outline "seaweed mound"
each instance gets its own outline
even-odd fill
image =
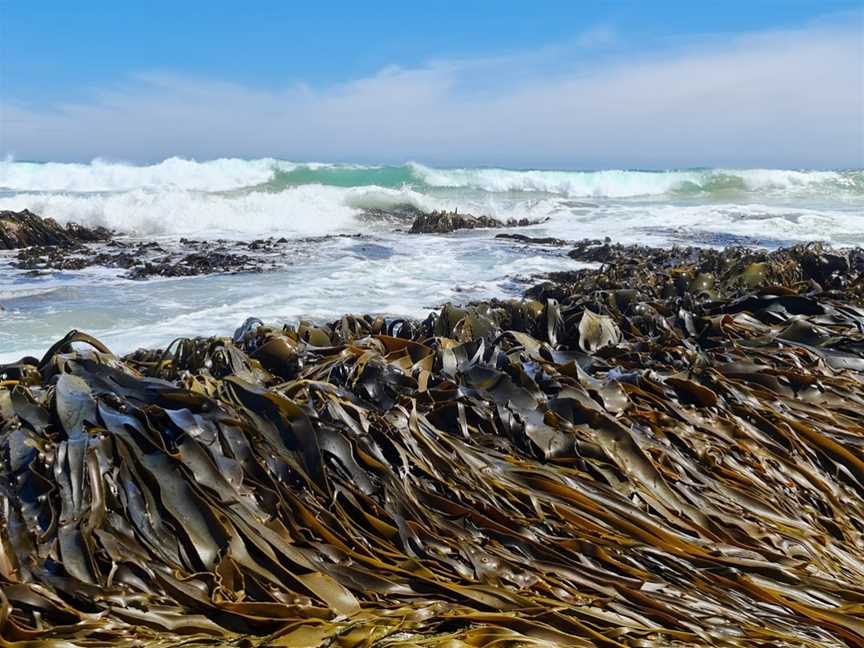
[[[251,319],[230,338],[179,339],[166,349],[116,357],[96,339],[73,331],[44,355],[0,368],[0,643],[61,640],[116,646],[149,640],[265,646],[839,646],[864,644],[864,267],[861,250],[840,252],[809,246],[774,252],[635,249],[589,243],[576,247],[605,265],[538,285],[525,300],[443,307],[422,321],[347,316],[326,326],[269,327]]]
[[[9,211],[0,211],[0,249],[13,249],[34,246],[60,246],[67,247],[76,245],[81,243],[103,241],[111,239],[111,233],[103,227],[89,228],[71,222],[64,228],[53,219],[49,218],[43,218],[27,210],[19,212]]]

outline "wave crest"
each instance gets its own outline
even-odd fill
[[[250,160],[226,158],[202,162],[174,157],[155,164],[140,166],[97,159],[88,164],[15,162],[10,160],[0,162],[0,188],[13,191],[96,192],[125,191],[140,189],[162,190],[177,189],[204,191],[224,191],[262,184],[271,180],[278,169],[288,170],[294,165],[272,159]]]
[[[550,171],[534,170],[520,171],[492,168],[435,169],[412,162],[413,175],[430,187],[470,188],[491,192],[540,192],[575,197],[618,198],[701,192],[710,193],[735,190],[748,192],[771,191],[845,191],[864,194],[864,171],[805,171],[764,169],[734,170],[722,169],[671,171],[638,171],[616,170],[588,171]]]
[[[356,228],[355,217],[368,209],[386,209],[409,204],[421,209],[434,209],[440,207],[435,201],[407,188],[399,190],[373,186],[348,188],[302,185],[277,192],[257,191],[234,193],[206,193],[184,190],[151,191],[140,189],[122,192],[95,194],[45,193],[20,193],[7,197],[0,197],[0,210],[19,210],[27,208],[40,215],[53,217],[61,223],[75,222],[91,226],[104,226],[119,232],[138,236],[157,235],[236,236],[245,237],[275,233],[312,235]]]
[[[254,160],[227,158],[201,162],[174,157],[155,164],[142,166],[97,160],[88,164],[0,161],[0,189],[7,191],[92,193],[143,190],[182,190],[208,192],[255,190],[274,192],[298,186],[317,185],[346,188],[372,186],[394,189],[409,187],[420,192],[439,189],[468,189],[494,193],[536,192],[572,197],[619,198],[700,193],[741,192],[771,192],[864,194],[864,171],[807,171],[760,169],[736,170],[724,169],[657,171],[608,170],[592,171],[516,170],[497,168],[434,168],[415,163],[399,166],[375,166],[316,163],[296,163],[270,158]]]

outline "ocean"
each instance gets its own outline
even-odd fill
[[[86,331],[106,343],[115,353],[165,346],[178,336],[229,335],[249,316],[276,323],[331,320],[349,312],[420,317],[444,302],[462,303],[496,297],[517,297],[543,273],[583,267],[566,256],[567,247],[539,246],[494,238],[502,230],[480,230],[444,235],[411,235],[399,209],[409,206],[426,211],[444,209],[500,218],[527,218],[545,221],[519,230],[521,234],[567,239],[600,238],[662,246],[685,244],[708,246],[744,245],[774,248],[817,239],[836,246],[864,245],[864,170],[817,171],[764,169],[604,170],[521,170],[494,168],[433,168],[415,163],[396,166],[302,163],[274,159],[197,161],[175,158],[151,165],[134,165],[97,160],[88,164],[0,161],[0,210],[27,210],[64,222],[106,226],[128,239],[157,240],[168,246],[181,238],[247,240],[279,236],[291,241],[291,252],[279,271],[137,281],[123,278],[121,270],[102,268],[35,274],[12,268],[14,253],[0,253],[0,362],[40,354],[72,328]]]

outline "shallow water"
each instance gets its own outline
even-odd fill
[[[398,167],[302,165],[272,160],[220,160],[203,163],[175,159],[145,167],[97,162],[85,165],[0,162],[0,209],[25,209],[66,222],[108,226],[132,238],[159,238],[168,244],[181,236],[245,239],[282,235],[295,241],[286,269],[269,273],[139,281],[124,280],[112,269],[28,276],[9,267],[10,254],[0,257],[0,362],[40,354],[72,327],[88,331],[106,342],[116,352],[166,345],[176,336],[229,334],[249,316],[277,322],[301,319],[333,319],[347,312],[421,317],[437,304],[518,295],[541,273],[580,267],[560,248],[526,245],[494,238],[500,231],[468,232],[445,236],[416,236],[393,232],[401,223],[368,217],[368,211],[408,204],[424,209],[444,208],[505,218],[549,218],[547,223],[518,230],[527,235],[578,239],[588,237],[662,245],[672,244],[781,246],[814,239],[842,246],[864,244],[864,172],[810,172],[767,170],[609,171],[585,172],[484,169],[431,169],[417,165]],[[360,231],[365,239],[319,236]]]

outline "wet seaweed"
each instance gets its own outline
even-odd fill
[[[772,253],[749,250],[650,249],[580,241],[570,255],[600,266],[548,278],[520,300],[442,306],[423,321],[347,316],[326,325],[268,326],[250,319],[229,338],[178,339],[164,350],[139,351],[119,359],[91,336],[73,331],[43,355],[0,368],[0,645],[140,645],[215,644],[277,646],[685,646],[864,646],[864,251],[802,246]]]

